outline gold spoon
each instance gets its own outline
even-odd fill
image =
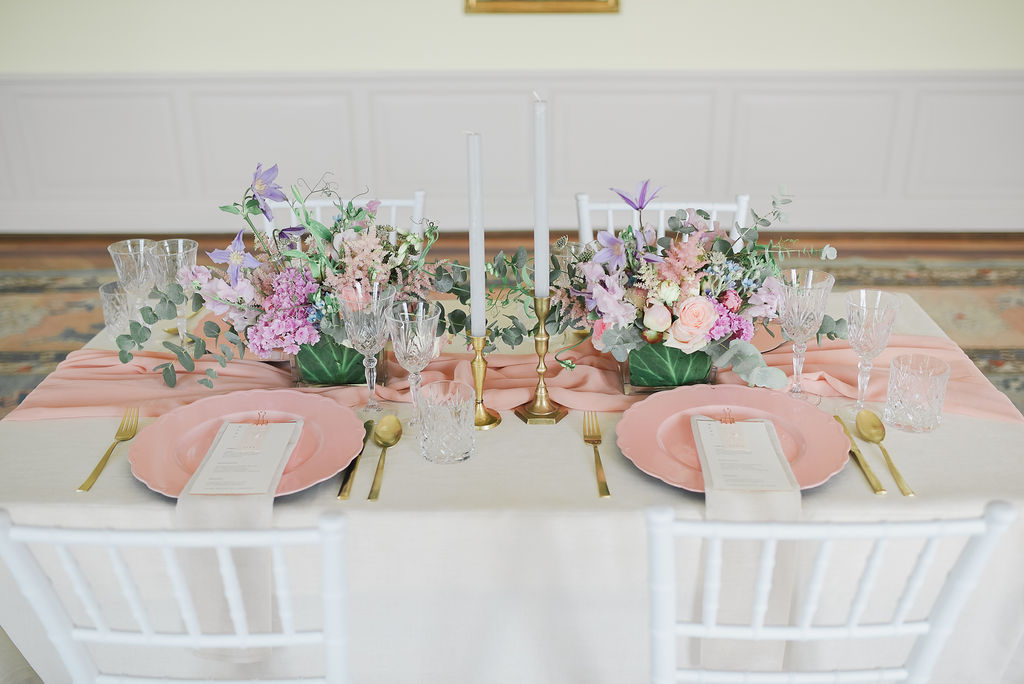
[[[914,492],[905,481],[893,462],[889,454],[882,443],[885,436],[885,427],[878,415],[867,409],[858,412],[855,421],[858,432],[865,440],[877,444],[897,485],[904,496],[915,496]]]
[[[388,415],[381,419],[374,429],[373,438],[375,443],[382,448],[370,492],[367,499],[373,501],[378,499],[380,491],[387,449],[398,443],[402,435],[402,427],[398,418],[394,415]]]

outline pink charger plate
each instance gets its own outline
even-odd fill
[[[784,453],[802,490],[820,485],[842,469],[848,460],[849,441],[842,428],[833,417],[810,404],[777,391],[740,385],[694,385],[657,393],[627,409],[616,428],[617,443],[623,454],[641,470],[670,484],[693,492],[704,492],[704,483],[691,425],[692,415],[721,418],[728,409],[736,420],[767,419],[772,421]]]
[[[276,491],[277,496],[295,493],[334,476],[348,465],[360,450],[365,432],[362,423],[353,411],[323,396],[288,390],[248,390],[207,397],[168,412],[140,432],[130,447],[129,458],[133,475],[153,490],[170,497],[178,497],[206,454],[223,421],[254,422],[262,410],[270,422],[284,422],[303,419],[302,432],[285,468]]]

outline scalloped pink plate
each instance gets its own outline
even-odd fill
[[[262,409],[270,422],[284,422],[303,419],[303,429],[281,477],[275,496],[298,492],[334,476],[348,465],[360,450],[365,432],[362,423],[353,411],[323,396],[288,390],[248,390],[208,397],[168,412],[140,432],[129,448],[129,459],[133,475],[155,491],[173,498],[177,498],[204,457],[224,420],[235,422],[254,422]]]
[[[773,390],[736,385],[695,385],[657,393],[627,409],[616,429],[618,446],[626,457],[642,471],[667,483],[693,492],[704,492],[704,483],[690,421],[694,414],[720,419],[728,408],[735,420],[768,419],[774,424],[781,447],[802,490],[821,485],[844,467],[849,458],[849,442],[842,428],[833,417],[810,404]]]

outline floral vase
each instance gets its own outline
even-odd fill
[[[365,384],[366,380],[363,362],[364,356],[352,348],[337,343],[329,335],[323,335],[315,345],[303,344],[293,358],[293,373],[297,382],[307,385],[352,385]],[[379,356],[377,370],[377,383],[383,385],[386,380],[386,365]]]
[[[657,343],[646,345],[629,353],[626,361],[619,364],[620,374],[624,395],[651,393],[680,386],[713,382],[715,375],[711,357],[704,352],[686,353],[676,348]]]

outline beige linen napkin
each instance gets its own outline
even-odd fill
[[[761,521],[792,521],[800,518],[801,508],[800,489],[772,428],[769,432],[775,452],[760,452],[756,454],[758,462],[769,468],[779,467],[781,471],[765,485],[744,489],[705,475],[705,519],[748,522]],[[723,544],[721,573],[722,588],[718,610],[718,624],[750,624],[762,546],[761,542],[728,542]],[[705,669],[778,671],[782,668],[786,643],[774,641],[745,641],[716,639],[703,641],[701,645],[701,664]],[[782,543],[776,550],[776,568],[765,624],[782,624],[789,618],[795,555]],[[693,416],[692,423],[703,473],[712,474],[715,465],[707,460],[715,458],[716,450],[702,443],[698,430],[699,421],[717,422],[723,440],[728,442],[730,425],[701,416]],[[749,421],[737,421],[736,426]]]
[[[179,496],[176,507],[176,526],[180,529],[215,529],[226,530],[267,529],[272,526],[272,507],[279,480],[301,433],[302,422],[298,421],[294,432],[282,452],[263,454],[267,458],[278,458],[279,462],[266,491],[258,494],[199,494],[193,492],[218,442],[228,425],[222,427],[206,456]],[[224,633],[233,631],[225,584],[215,550],[211,549],[195,549],[182,554],[181,561],[203,633]],[[232,554],[246,614],[249,633],[265,632],[270,628],[272,617],[272,582],[270,553],[264,549],[235,549]],[[230,662],[247,663],[265,659],[270,649],[204,649],[199,655]],[[259,426],[251,425],[254,430],[258,431]]]

